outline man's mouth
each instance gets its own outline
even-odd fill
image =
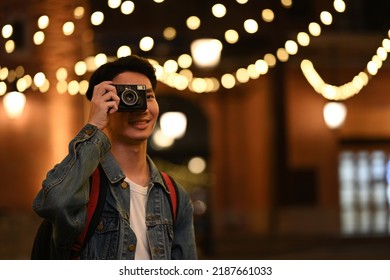
[[[130,123],[128,124],[137,125],[146,125],[151,121],[149,120],[132,120],[128,122]]]

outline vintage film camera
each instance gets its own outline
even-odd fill
[[[120,84],[115,84],[118,96],[120,97],[120,101],[118,109],[119,112],[130,111],[144,111],[147,109],[146,90],[146,85],[140,85]]]

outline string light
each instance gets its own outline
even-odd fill
[[[222,74],[220,79],[213,77],[196,78],[188,68],[192,65],[193,58],[187,54],[178,55],[178,59],[161,62],[162,67],[158,62],[153,62],[159,74],[158,80],[180,90],[188,89],[198,93],[213,92],[219,89],[221,85],[228,89],[247,82],[251,79],[256,79],[267,73],[269,68],[275,67],[277,62],[287,62],[290,56],[298,54],[299,46],[306,47],[310,45],[310,36],[321,36],[321,25],[316,22],[311,22],[308,26],[308,34],[303,30],[299,32],[295,40],[287,39],[284,46],[277,49],[274,54],[270,53],[265,54],[263,58],[246,67],[241,67],[231,73]],[[367,81],[380,70],[382,64],[387,58],[390,47],[390,40],[385,38],[382,46],[373,57],[371,61],[367,63],[366,70],[358,74],[353,80],[358,84],[363,84],[363,73],[367,75]],[[82,76],[88,72],[94,71],[98,66],[110,59],[104,54],[88,57],[76,63],[73,70],[77,76]],[[42,30],[48,27],[50,20],[47,15],[43,15],[37,20],[37,25],[41,30],[34,34],[33,40],[36,45],[42,45],[45,40],[45,35]],[[130,14],[134,12],[135,6],[133,1],[108,0],[107,4],[112,10],[120,7],[123,14]],[[225,31],[224,36],[226,43],[233,44],[239,42],[240,35],[236,30],[230,29]],[[253,34],[258,31],[259,23],[253,19],[246,19],[243,24],[246,32]],[[145,36],[139,42],[140,48],[144,51],[150,51],[154,46],[154,40],[149,36]],[[201,26],[201,19],[196,16],[191,16],[186,20],[187,29],[196,30]],[[218,3],[211,7],[213,15],[218,18],[226,16],[227,12],[226,7]],[[101,25],[104,20],[104,12],[96,11],[91,14],[90,20],[93,25]],[[322,24],[330,26],[333,22],[333,15],[328,11],[321,11],[320,20]],[[263,22],[272,22],[276,16],[271,9],[265,9],[260,12]],[[165,27],[163,35],[166,40],[172,40],[177,36],[175,27]],[[335,12],[342,13],[347,9],[344,0],[334,0],[333,4]],[[73,22],[66,22],[63,33],[69,36],[74,33],[76,27]],[[115,56],[119,57],[128,55],[132,53],[129,46],[120,46]],[[13,33],[12,25],[7,24],[2,27],[2,36],[9,39]],[[76,20],[84,17],[85,9],[79,6],[74,9],[73,15]],[[12,53],[15,49],[15,43],[11,40],[7,40],[5,47],[7,53]],[[49,82],[45,79],[44,85],[38,86],[32,84],[30,88],[36,88],[40,90],[48,90]],[[338,90],[332,87],[325,86],[327,94],[338,96]],[[291,8],[293,4],[291,0],[280,0],[281,5],[285,8]],[[238,4],[245,5],[248,0],[236,0]],[[305,68],[313,73],[315,72],[314,66]],[[346,86],[342,88],[344,98],[349,95],[344,94]],[[155,0],[154,3],[162,3],[164,0]],[[305,60],[301,66],[309,64]],[[305,75],[311,85],[310,78]],[[78,82],[85,84],[86,80]],[[78,92],[82,92],[81,88]]]
[[[376,53],[372,58],[367,64],[365,70],[360,72],[352,78],[352,80],[344,84],[339,86],[333,85],[326,83],[315,69],[313,64],[310,60],[304,59],[301,64],[301,69],[303,73],[310,85],[314,88],[316,92],[320,94],[325,98],[329,100],[345,100],[359,93],[372,77],[376,75],[383,64],[383,62],[388,58],[387,52],[389,52],[390,48],[386,49],[387,44],[390,42],[387,38],[382,41],[382,46],[378,47]]]

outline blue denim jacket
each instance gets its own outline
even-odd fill
[[[69,144],[69,153],[62,162],[49,171],[43,184],[33,203],[33,209],[40,216],[51,221],[54,225],[51,256],[55,259],[71,259],[71,247],[75,239],[82,231],[86,222],[86,206],[89,199],[89,191],[90,187],[89,178],[100,162],[108,178],[110,186],[100,222],[88,243],[81,253],[81,259],[134,259],[137,239],[130,226],[129,208],[130,191],[124,180],[125,176],[110,152],[110,143],[106,135],[95,126],[87,124]],[[148,190],[146,213],[147,235],[152,259],[160,260],[165,259],[197,259],[193,221],[193,206],[187,193],[178,183],[178,205],[176,222],[173,221],[168,191],[157,168],[150,158],[147,157],[151,173],[151,180]]]

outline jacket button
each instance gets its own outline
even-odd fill
[[[102,231],[104,228],[104,226],[102,222],[100,222],[97,227],[98,232],[99,231]]]
[[[123,181],[121,184],[121,188],[124,189],[126,189],[128,186],[127,182]]]
[[[132,244],[130,245],[129,246],[129,251],[132,252],[135,250],[135,246]]]
[[[85,133],[89,136],[93,134],[93,130],[91,129],[87,129],[86,128]]]

